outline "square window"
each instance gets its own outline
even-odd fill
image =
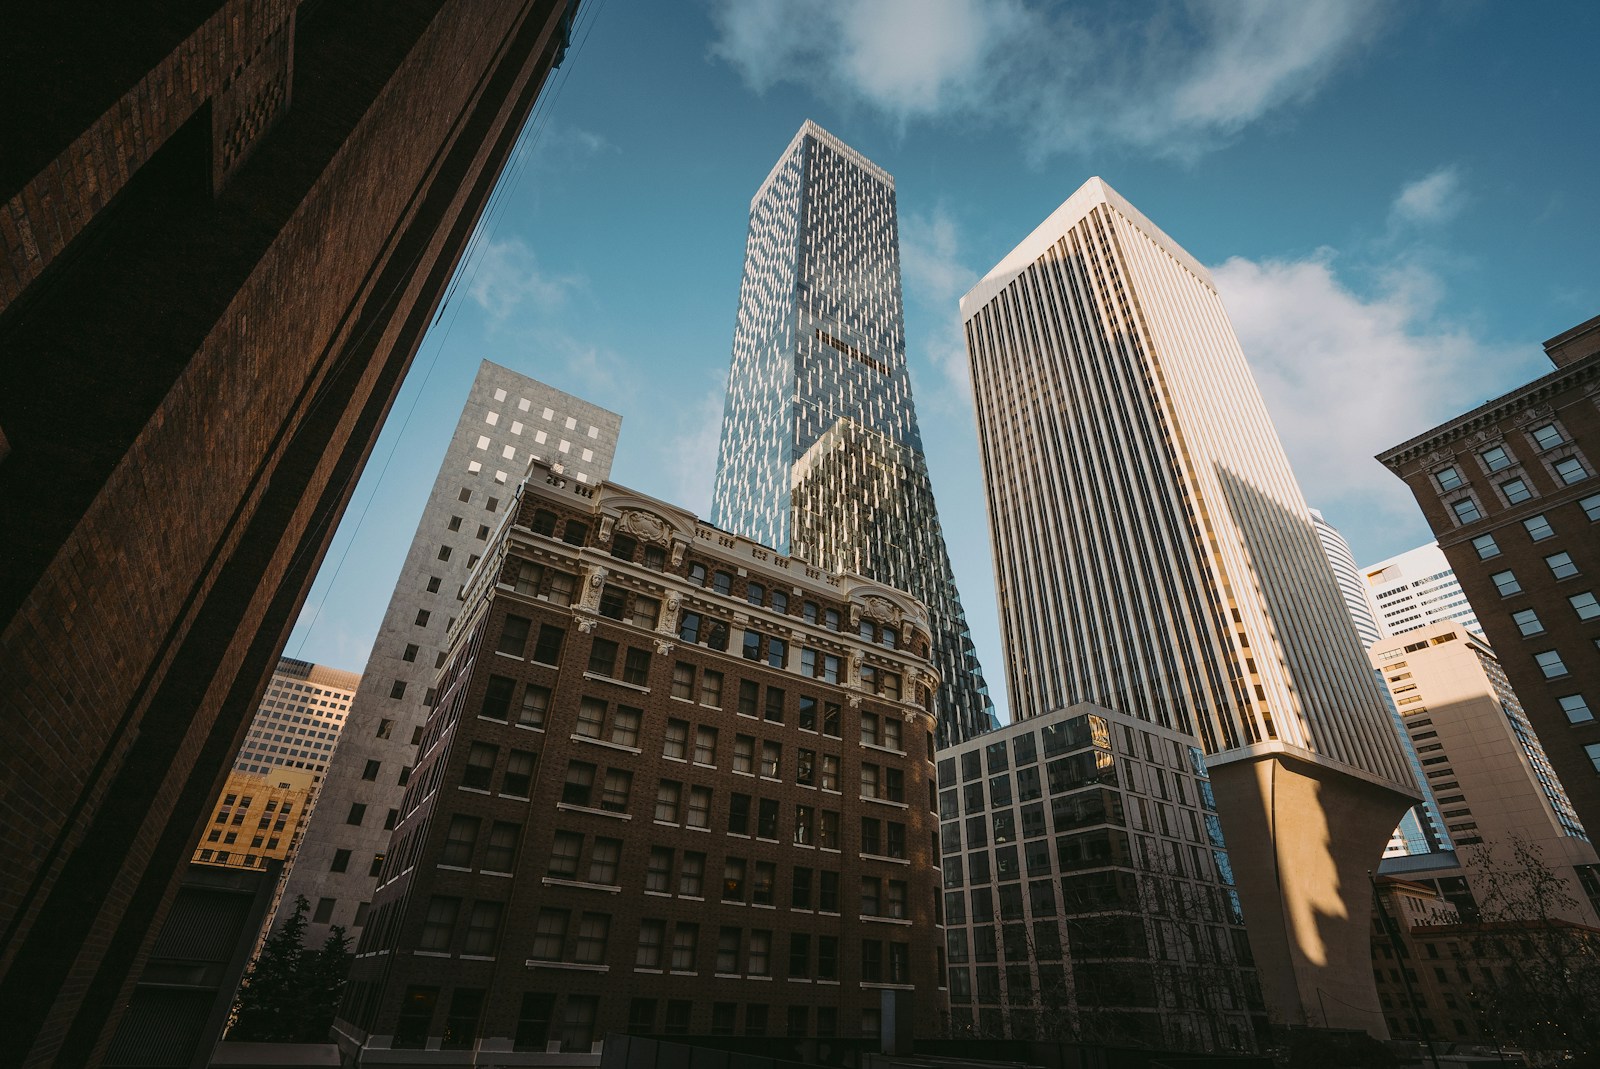
[[[1456,489],[1463,485],[1463,480],[1459,471],[1455,466],[1450,466],[1435,472],[1434,477],[1438,486],[1442,490],[1447,491]]]
[[[1569,722],[1574,724],[1592,722],[1595,718],[1583,694],[1573,694],[1560,697],[1558,701]]]
[[[1596,596],[1591,590],[1580,594],[1569,597],[1569,602],[1580,620],[1588,620],[1600,617],[1600,602],[1597,602]]]
[[[1512,459],[1504,446],[1497,445],[1482,451],[1479,455],[1488,471],[1495,472],[1505,469],[1511,465]]]
[[[1512,571],[1508,570],[1492,574],[1491,578],[1501,596],[1509,596],[1520,592],[1522,588]]]
[[[1582,480],[1587,477],[1582,461],[1575,457],[1570,456],[1557,461],[1553,466],[1555,472],[1564,484],[1569,485]]]
[[[1543,633],[1545,629],[1533,609],[1525,609],[1512,614],[1512,619],[1523,636],[1530,636]]]
[[[1529,535],[1531,540],[1536,541],[1544,540],[1554,536],[1555,532],[1544,515],[1541,514],[1524,520],[1523,524]]]
[[[1545,560],[1555,578],[1559,580],[1578,575],[1580,571],[1567,552],[1561,552],[1546,557]]]
[[[1541,451],[1550,449],[1562,443],[1564,438],[1560,430],[1554,424],[1546,424],[1535,428],[1531,432],[1536,444]]]
[[[1567,675],[1568,671],[1558,651],[1554,650],[1545,650],[1535,654],[1535,660],[1546,678],[1557,678]]]
[[[1515,504],[1531,499],[1533,495],[1531,490],[1522,478],[1513,478],[1500,484],[1500,488],[1509,504]]]
[[[1467,524],[1481,519],[1481,514],[1475,501],[1470,498],[1466,498],[1451,503],[1451,508],[1460,524]]]

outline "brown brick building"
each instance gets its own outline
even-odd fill
[[[930,1035],[943,1009],[932,696],[936,687],[925,608],[902,593],[849,575],[831,575],[700,522],[683,511],[612,485],[582,486],[537,463],[470,586],[362,939],[338,1030],[342,1045],[364,1065],[458,1063],[492,1053],[498,1064],[542,1063],[547,1049],[569,1064],[597,1064],[591,1047],[610,1031],[810,1037],[877,1033],[881,990],[911,991],[917,1031]]]
[[[1600,320],[1599,316],[1545,343],[1557,370],[1385,452],[1377,458],[1410,485],[1583,825],[1600,829],[1600,403]]]
[[[114,6],[71,1],[8,9],[0,42],[0,558],[0,850],[0,1005],[6,1006],[8,1061],[81,1065],[99,1057],[138,970],[385,414],[535,98],[563,51],[575,4],[565,0],[205,1]]]

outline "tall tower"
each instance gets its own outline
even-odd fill
[[[1390,638],[1445,620],[1458,620],[1481,638],[1484,631],[1449,561],[1435,541],[1362,568],[1360,576],[1374,610],[1374,618],[1383,638]]]
[[[941,679],[937,706],[940,744],[964,740],[998,725],[955,585],[932,493],[907,373],[894,178],[809,120],[803,125],[753,198],[711,521],[828,571],[851,571],[912,594],[930,608],[936,663]]]
[[[421,516],[319,794],[305,837],[286,882],[275,925],[292,909],[301,894],[318,909],[304,934],[306,945],[319,946],[335,923],[355,932],[363,924],[416,755],[421,728],[435,702],[436,675],[444,661],[449,626],[461,612],[467,577],[483,555],[532,458],[558,464],[578,484],[598,484],[608,476],[620,429],[621,417],[487,360],[482,362]]]
[[[1208,272],[1100,179],[1091,179],[994,268],[961,302],[973,377],[1013,714],[1025,718],[1088,701],[1199,736],[1205,749],[1270,1013],[1287,1023],[1386,1031],[1367,960],[1368,879],[1398,818],[1417,797],[1401,748],[1302,497]]]

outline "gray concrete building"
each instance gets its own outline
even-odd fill
[[[292,909],[297,895],[319,904],[332,899],[326,918],[307,925],[306,945],[320,945],[334,923],[355,932],[364,922],[415,757],[420,731],[434,702],[434,679],[446,653],[448,628],[460,612],[468,574],[482,556],[532,458],[558,465],[577,484],[599,483],[609,474],[621,424],[620,416],[486,360],[479,369],[422,514],[320,792],[317,805],[285,887],[279,910]]]

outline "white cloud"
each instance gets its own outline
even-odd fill
[[[941,204],[928,214],[907,213],[900,216],[900,244],[903,287],[906,303],[919,309],[922,315],[908,316],[908,323],[926,327],[914,337],[908,336],[908,358],[913,367],[930,363],[939,375],[937,381],[925,383],[914,377],[915,394],[921,406],[932,412],[968,415],[971,410],[970,378],[958,300],[979,277],[962,259],[959,233],[954,219]]]
[[[1466,203],[1466,195],[1459,170],[1453,166],[1444,166],[1424,177],[1403,186],[1391,206],[1391,221],[1418,224],[1431,224],[1444,222],[1457,215]]]
[[[667,439],[665,462],[658,467],[666,471],[668,484],[662,496],[701,517],[709,517],[719,449],[725,398],[725,384],[719,376],[693,403],[678,410],[674,432]]]
[[[1207,0],[1195,3],[1160,0],[1137,11],[1086,6],[1047,10],[1022,0],[714,0],[714,55],[728,62],[758,92],[784,82],[802,85],[833,101],[863,104],[899,122],[940,116],[1006,123],[1024,132],[1036,154],[1121,142],[1164,155],[1191,156],[1283,106],[1305,99],[1382,24],[1383,9],[1373,0]]]
[[[516,313],[526,311],[545,312],[560,306],[576,285],[576,279],[546,273],[541,270],[531,249],[521,239],[490,240],[468,270],[467,292],[488,315],[491,323],[499,323]]]
[[[1528,377],[1527,353],[1489,343],[1460,326],[1436,321],[1440,280],[1420,268],[1395,268],[1380,278],[1373,296],[1359,296],[1337,277],[1333,252],[1325,250],[1308,259],[1252,261],[1236,257],[1213,269],[1215,280],[1309,504],[1324,509],[1342,529],[1353,516],[1361,520],[1352,540],[1369,560],[1424,542],[1429,535],[1408,488],[1373,459],[1377,452],[1402,442]]]

